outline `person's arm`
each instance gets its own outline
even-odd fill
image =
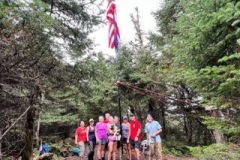
[[[158,135],[162,132],[162,128],[160,124],[159,123],[160,122],[156,122],[158,123],[157,127],[158,127],[158,130],[154,133],[153,137],[154,135],[154,137]]]
[[[97,143],[99,140],[97,134],[98,130],[96,129],[98,128],[96,124],[95,129],[95,135]]]
[[[135,141],[138,141],[140,139],[138,138],[141,132],[141,131],[140,127],[137,132],[137,134],[135,138]]]
[[[128,124],[129,132],[127,141],[129,144],[131,132],[131,127],[129,122]]]
[[[135,142],[136,141],[140,140],[138,138],[141,132],[141,125],[139,121],[138,123],[138,130],[135,138]]]
[[[76,128],[75,135],[75,144],[77,144],[78,135],[77,132],[78,130]]]
[[[87,143],[89,140],[89,134],[88,136],[89,131],[89,127],[87,127],[86,132]]]

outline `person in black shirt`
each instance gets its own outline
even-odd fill
[[[94,160],[94,151],[96,143],[95,130],[94,121],[95,120],[91,119],[89,121],[90,124],[87,128],[87,140],[89,144],[89,149],[88,160]]]

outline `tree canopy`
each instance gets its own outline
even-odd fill
[[[105,53],[93,50],[95,43],[89,36],[99,25],[105,22],[100,17],[103,12],[101,8],[101,1],[93,0],[78,1],[52,0],[6,0],[0,2],[0,107],[0,155],[5,157],[12,156],[24,159],[32,159],[35,148],[39,147],[40,139],[53,144],[72,136],[80,120],[87,122],[90,118],[96,119],[107,111],[118,116],[118,86],[120,93],[122,114],[127,115],[133,111],[144,125],[145,124],[146,114],[151,113],[156,120],[160,122],[163,127],[163,148],[165,154],[191,155],[201,159],[239,159],[240,155],[239,150],[240,136],[239,118],[240,108],[239,95],[240,73],[239,69],[240,49],[240,3],[236,0],[165,0],[159,9],[153,13],[157,23],[157,29],[145,37],[141,27],[141,17],[137,9],[130,15],[135,32],[135,39],[131,42],[120,46],[118,62],[112,57],[105,57]]]

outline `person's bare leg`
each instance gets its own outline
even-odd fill
[[[132,158],[132,154],[131,147],[130,143],[128,144],[127,145],[129,157],[129,160],[133,159]]]
[[[127,158],[129,159],[129,156],[127,144],[124,144],[124,148],[127,154]]]
[[[113,154],[113,160],[116,160],[117,146],[117,142],[114,142],[113,145],[113,151],[112,156]]]
[[[114,145],[113,142],[109,142],[108,144],[109,148],[108,156],[108,160],[112,160],[111,159],[113,156]]]
[[[140,160],[140,152],[138,148],[135,148],[135,157],[138,159],[136,160]]]
[[[105,159],[105,145],[101,145],[102,149],[101,155],[102,156],[100,157]]]
[[[122,151],[121,146],[118,150],[117,148],[118,152],[118,155],[120,156],[118,156],[120,160],[122,159]]]
[[[101,159],[101,146],[103,145],[99,144],[98,143],[97,152],[98,159]]]

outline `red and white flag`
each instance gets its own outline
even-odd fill
[[[109,23],[109,28],[108,35],[109,33],[108,40],[108,46],[113,49],[113,48],[117,49],[118,47],[118,45],[120,41],[120,36],[119,29],[117,24],[116,7],[115,0],[107,0],[109,1],[107,9],[107,19]]]

